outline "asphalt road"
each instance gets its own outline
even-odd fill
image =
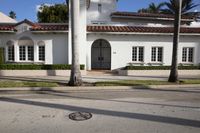
[[[150,89],[110,90],[70,91],[0,91],[0,133],[200,133],[200,88],[192,88],[172,89],[165,88],[167,89],[155,89],[157,90]],[[92,118],[84,121],[74,121],[69,118],[69,114],[74,112],[87,112],[92,113]]]

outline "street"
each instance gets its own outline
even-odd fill
[[[162,89],[135,89],[117,90],[113,89],[107,90],[90,90],[68,91],[57,91],[53,90],[43,91],[0,91],[0,132],[3,133],[200,133],[200,88],[170,88]],[[69,114],[75,112],[87,112],[92,114],[92,118],[84,121],[74,121],[69,118]]]

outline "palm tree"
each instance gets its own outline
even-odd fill
[[[179,36],[180,31],[181,15],[182,0],[173,0],[173,4],[174,7],[173,8],[174,10],[173,11],[175,16],[174,25],[174,29],[173,44],[173,49],[172,62],[170,74],[168,81],[171,82],[178,82],[179,78],[178,80],[178,48],[179,40],[180,34]],[[169,0],[171,1],[172,1],[172,0]]]
[[[174,23],[174,30],[173,43],[173,47],[172,62],[170,74],[168,81],[171,82],[178,82],[179,78],[178,80],[178,46],[180,35],[179,36],[180,30],[181,16],[182,14],[187,15],[191,9],[199,5],[194,4],[193,1],[194,0],[170,0],[169,2],[165,2],[165,4],[167,7],[167,9],[164,9],[162,12],[166,14],[173,14],[175,18]]]
[[[16,13],[14,11],[10,11],[9,13],[9,17],[13,19],[16,19]]]
[[[182,9],[181,13],[183,14],[187,14],[190,10],[198,6],[198,4],[194,4],[193,0],[182,0]],[[167,14],[175,14],[176,6],[176,0],[169,0],[169,2],[165,2],[164,4],[167,8],[162,10],[162,13]]]
[[[148,8],[150,13],[160,13],[161,9],[165,4],[163,3],[161,3],[157,5],[155,3],[151,3],[149,6],[149,8]]]
[[[143,8],[137,11],[140,13],[160,13],[160,12],[162,8],[165,4],[166,3],[161,3],[157,5],[156,4],[152,2],[151,5],[150,3],[148,8]]]
[[[79,37],[80,33],[79,31],[79,27],[80,23],[79,25],[80,19],[79,21],[80,5],[80,0],[73,0],[69,1],[71,2],[71,21],[72,37],[72,64],[71,71],[70,80],[68,84],[71,86],[78,86],[82,85],[82,79],[80,70],[79,57]],[[66,0],[67,3],[68,0]]]

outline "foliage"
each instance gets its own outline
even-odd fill
[[[194,4],[193,0],[182,0],[182,14],[186,14],[189,13],[190,10],[200,5],[197,4]],[[175,14],[175,9],[176,11],[177,7],[175,0],[169,0],[169,2],[165,2],[166,9],[164,9],[163,8],[162,13],[169,14]]]
[[[4,48],[0,48],[0,64],[4,64],[5,62],[4,52]]]
[[[67,23],[68,21],[68,5],[66,4],[61,4],[49,5],[51,6],[43,4],[39,9],[39,11],[37,13],[38,22],[41,23]]]
[[[160,13],[161,12],[161,8],[166,4],[162,3],[161,3],[157,5],[155,3],[151,3],[151,5],[150,3],[148,8],[143,8],[137,11],[140,13]]]
[[[30,64],[32,65],[20,64],[1,64],[0,66],[0,70],[69,70],[71,69],[71,65],[62,64],[50,65],[34,65]],[[81,70],[84,70],[84,65],[80,65]]]
[[[10,11],[9,13],[9,17],[13,19],[16,19],[16,13],[14,11]]]
[[[157,5],[154,3],[149,4],[149,7],[147,8],[143,8],[137,11],[140,13],[156,13],[171,14],[175,14],[175,10],[177,7],[175,3],[175,0],[169,0],[169,2],[163,2]],[[194,14],[190,12],[188,12],[192,9],[200,5],[194,3],[193,0],[183,0],[182,5],[182,14]]]
[[[171,68],[171,66],[127,66],[123,69],[128,70],[170,70]],[[200,66],[179,66],[178,69],[181,70],[196,70],[200,69]]]

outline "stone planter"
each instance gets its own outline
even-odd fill
[[[170,70],[119,70],[118,73],[119,75],[126,76],[169,76],[170,72]],[[179,70],[179,75],[182,76],[199,76],[200,78],[200,70]]]

